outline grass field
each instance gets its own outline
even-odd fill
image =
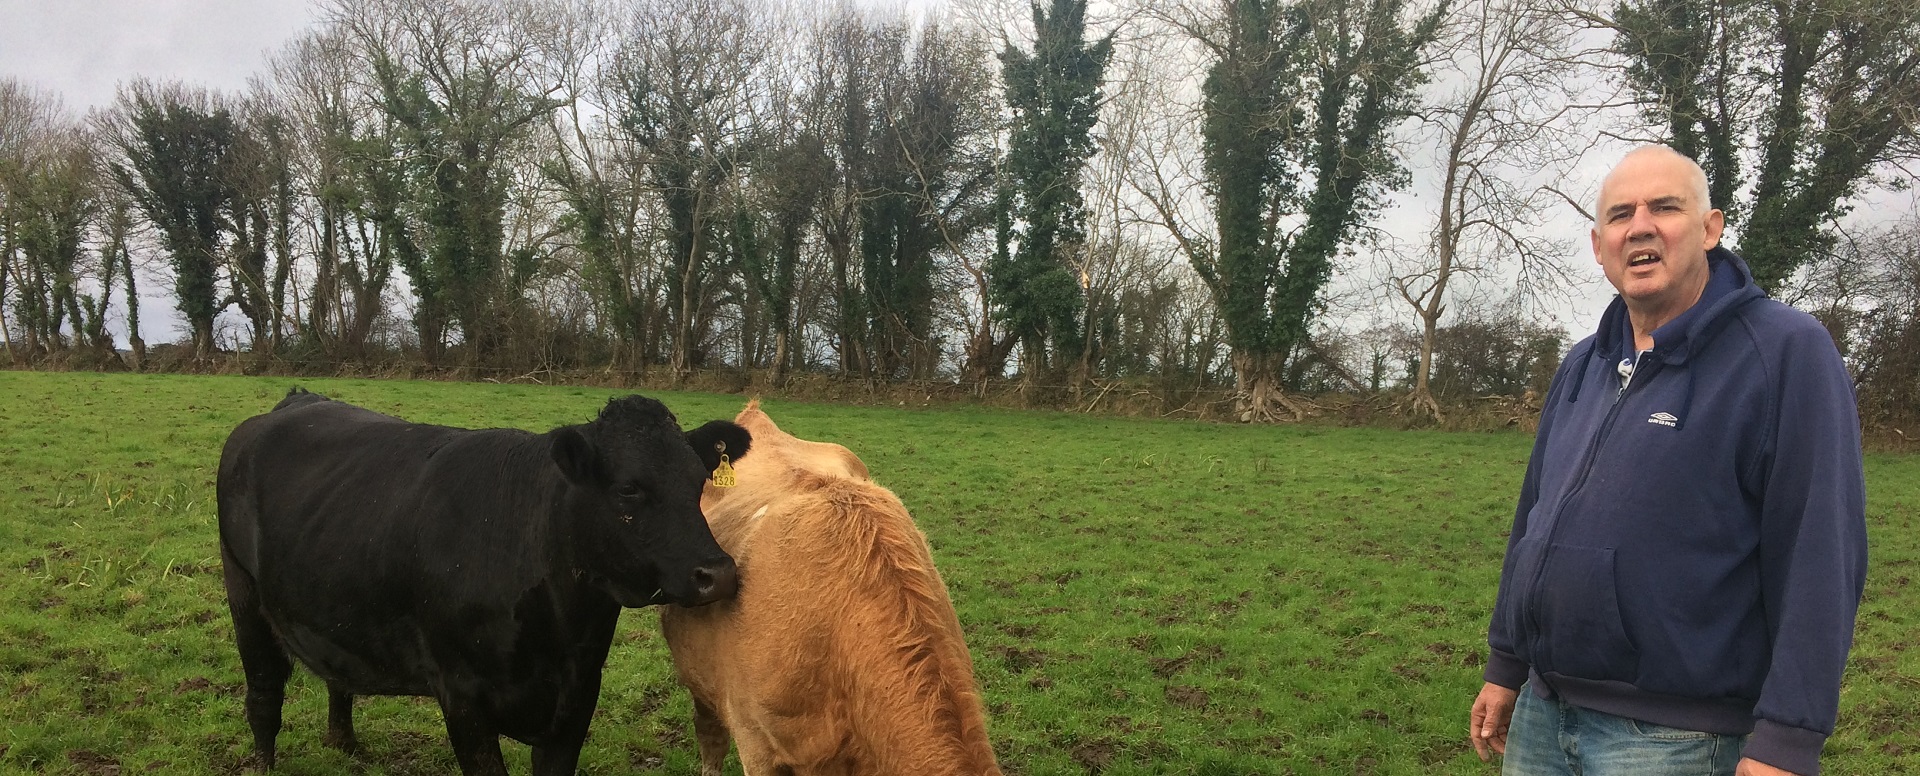
[[[856,408],[769,401],[767,411],[792,434],[847,444],[905,501],[930,539],[969,637],[1002,764],[1009,774],[1487,774],[1465,743],[1466,711],[1479,684],[1485,628],[1529,436],[1151,421],[961,408]],[[0,774],[233,773],[249,752],[238,667],[220,581],[212,488],[220,443],[236,422],[270,408],[294,382],[289,379],[0,372]],[[1910,583],[1920,556],[1920,456],[1874,456],[1867,461],[1873,565],[1836,733],[1826,759],[1830,774],[1920,773],[1920,640],[1920,592]],[[593,774],[698,772],[687,699],[674,682],[652,611],[626,612],[581,768]],[[455,774],[436,706],[422,699],[368,698],[357,706],[362,752],[352,759],[323,747],[325,688],[302,671],[289,689],[280,774]],[[540,386],[315,380],[299,383],[334,397],[422,422],[540,429],[587,420],[614,391]],[[657,393],[687,426],[736,413],[745,396]],[[527,748],[506,743],[512,769],[527,772]]]

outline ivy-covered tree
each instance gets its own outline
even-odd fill
[[[1836,239],[1829,227],[1882,164],[1912,155],[1920,127],[1920,6],[1906,0],[1807,0],[1789,3],[1754,0],[1629,0],[1618,5],[1610,22],[1617,32],[1616,49],[1628,59],[1627,80],[1675,149],[1698,160],[1708,172],[1711,197],[1727,214],[1742,253],[1762,286],[1778,292],[1807,261],[1831,251]]]
[[[99,212],[99,194],[95,177],[94,154],[84,135],[68,129],[64,134],[47,137],[19,166],[0,171],[0,186],[6,187],[11,220],[11,243],[20,255],[11,269],[16,273],[16,319],[24,332],[27,352],[61,351],[73,346],[102,344],[105,300],[111,291],[112,275],[89,271],[84,241]],[[108,285],[98,300],[80,290],[82,274],[90,274]]]
[[[764,304],[773,339],[770,361],[773,384],[780,385],[795,366],[800,323],[795,314],[800,280],[799,272],[806,235],[833,176],[833,164],[820,135],[801,129],[772,146],[756,163],[756,177],[760,182],[760,205],[770,220],[766,249],[755,254],[744,270]],[[807,111],[818,118],[820,110]]]
[[[158,232],[174,273],[176,305],[189,324],[195,359],[209,358],[213,349],[213,322],[221,308],[217,285],[223,238],[232,232],[226,215],[234,194],[229,171],[230,153],[240,129],[226,108],[212,106],[209,98],[176,88],[158,89],[141,81],[123,92],[119,103],[127,121],[114,140],[124,159],[111,163],[111,174]]]
[[[938,333],[935,329],[940,254],[983,216],[992,177],[990,156],[981,152],[989,127],[990,103],[985,52],[973,37],[931,22],[912,35],[904,21],[890,31],[879,57],[882,87],[873,106],[875,144],[867,161],[867,194],[860,209],[862,274],[871,321],[871,362],[878,377],[930,379],[939,364]]]
[[[1010,335],[1024,342],[1029,369],[1047,369],[1047,344],[1063,358],[1079,355],[1079,313],[1085,303],[1083,285],[1067,257],[1084,248],[1087,240],[1080,174],[1095,149],[1090,133],[1099,115],[1102,79],[1114,45],[1112,36],[1086,41],[1086,0],[1054,0],[1044,9],[1037,0],[1031,4],[1035,36],[1032,53],[1009,44],[1000,56],[1007,103],[1013,114],[1003,174],[1012,248],[988,263],[989,289],[995,313]]]
[[[102,189],[102,220],[103,241],[100,250],[104,277],[100,306],[106,307],[113,276],[118,275],[123,280],[126,332],[130,359],[126,364],[135,371],[143,370],[146,362],[146,344],[141,333],[139,285],[135,274],[130,243],[135,224],[134,205],[123,193],[110,189]]]
[[[370,70],[382,114],[393,123],[392,144],[409,178],[404,207],[397,215],[406,218],[408,239],[395,243],[395,256],[413,282],[417,304],[415,321],[424,355],[431,361],[441,358],[450,328],[458,328],[470,361],[482,362],[501,345],[509,310],[514,303],[505,226],[510,181],[509,156],[561,102],[534,84],[539,25],[521,6],[417,0],[342,0],[330,9],[329,21],[346,31]]]
[[[669,345],[668,364],[678,378],[688,376],[711,343],[714,312],[723,289],[722,264],[727,258],[719,241],[726,222],[726,191],[748,153],[749,105],[761,59],[763,30],[752,8],[739,0],[701,0],[683,3],[653,2],[637,7],[604,89],[612,95],[610,111],[620,140],[644,172],[642,186],[655,201],[662,217],[657,231],[663,247],[662,288]]]
[[[234,306],[248,319],[252,332],[251,351],[257,356],[270,356],[279,350],[287,321],[287,287],[292,267],[292,224],[295,206],[293,140],[286,118],[271,107],[256,102],[240,125],[229,168],[234,196],[229,203],[228,222],[233,226],[234,238],[228,251],[231,270],[228,295],[220,307]]]
[[[1406,177],[1386,143],[1389,131],[1411,114],[1413,90],[1424,81],[1421,50],[1435,39],[1446,4],[1408,20],[1404,0],[1228,0],[1216,61],[1204,83],[1203,154],[1218,230],[1217,249],[1191,252],[1197,270],[1212,292],[1227,327],[1243,420],[1270,418],[1285,401],[1282,392],[1285,361],[1305,344],[1335,260],[1364,221],[1379,209],[1385,193]]]

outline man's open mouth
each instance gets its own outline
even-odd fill
[[[1661,257],[1657,253],[1650,251],[1639,251],[1629,255],[1629,267],[1636,267],[1651,264],[1661,261]]]

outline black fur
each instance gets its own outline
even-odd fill
[[[328,683],[330,704],[327,744],[352,749],[351,697],[368,694],[424,695],[438,699],[463,773],[505,776],[497,738],[503,734],[532,745],[535,776],[571,776],[597,700],[601,672],[621,607],[669,601],[697,605],[731,595],[737,584],[732,560],[714,543],[697,503],[711,467],[662,404],[639,396],[614,400],[595,421],[539,435],[510,429],[472,430],[409,423],[295,388],[272,411],[240,423],[222,451],[217,490],[224,576],[247,684],[246,712],[262,767],[272,768],[285,683],[296,659]],[[723,428],[699,440],[728,435]]]

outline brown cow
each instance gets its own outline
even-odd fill
[[[984,713],[957,618],[923,536],[896,495],[868,479],[866,466],[842,445],[804,441],[783,432],[760,410],[756,399],[735,420],[753,435],[753,455],[737,466],[737,488],[707,488],[701,504],[717,541],[737,562],[741,582],[737,599],[694,609],[666,607],[661,620],[681,680],[692,692],[703,776],[719,776],[731,734],[747,776],[963,775],[1001,774],[986,734]]]

